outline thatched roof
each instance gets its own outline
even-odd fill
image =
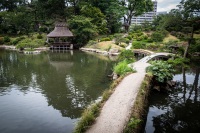
[[[48,34],[47,37],[51,37],[49,38],[53,37],[51,38],[56,37],[72,37],[73,36],[72,32],[68,29],[67,24],[64,22],[57,22],[53,31]]]

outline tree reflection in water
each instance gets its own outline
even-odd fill
[[[45,97],[48,103],[48,106],[51,106],[55,109],[60,111],[63,117],[69,117],[72,119],[79,118],[83,109],[92,101],[96,100],[106,88],[108,88],[110,81],[105,77],[110,73],[112,66],[112,62],[107,60],[103,60],[88,54],[82,52],[76,51],[73,55],[69,53],[43,53],[39,55],[25,55],[14,52],[4,51],[0,51],[0,96],[7,95],[11,92],[13,88],[14,88],[27,95],[30,91],[40,93]]]
[[[190,132],[195,133],[199,132],[200,126],[200,115],[199,110],[200,112],[200,86],[199,79],[200,67],[195,67],[188,72],[187,70],[187,73],[183,67],[182,72],[182,77],[179,77],[176,87],[172,90],[169,95],[165,94],[156,93],[152,93],[151,97],[149,110],[146,127],[145,129],[147,133],[149,132],[162,133],[169,133],[184,132],[186,133]],[[186,80],[190,80],[190,84],[188,81]],[[152,128],[150,123],[152,123]]]

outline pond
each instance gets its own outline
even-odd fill
[[[175,75],[173,79],[173,80],[177,82],[177,83],[174,89],[169,94],[156,92],[151,92],[149,104],[149,108],[147,118],[145,130],[146,133],[173,133],[180,132],[189,133],[187,132],[195,133],[199,132],[200,126],[200,112],[199,114],[200,108],[200,81],[199,76],[200,70],[199,61],[196,61],[196,64],[191,64],[189,69],[182,68],[181,73]]]
[[[18,133],[16,132],[24,133],[57,133],[55,132],[64,133],[69,133],[73,131],[75,124],[80,117],[82,112],[91,102],[99,99],[103,91],[108,88],[111,82],[106,76],[112,72],[113,62],[106,57],[102,56],[87,54],[80,51],[68,51],[61,53],[46,52],[36,55],[26,55],[10,51],[0,50],[0,123],[0,133]]]

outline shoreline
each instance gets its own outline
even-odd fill
[[[91,48],[80,48],[79,50],[86,52],[98,53],[99,54],[106,55],[117,56],[121,53],[119,52],[111,52],[103,50]]]
[[[44,47],[34,48],[34,50],[32,51],[26,51],[26,47],[23,51],[20,51],[20,50],[15,47],[17,46],[14,46],[10,45],[12,46],[8,45],[0,45],[1,50],[2,49],[11,50],[22,52],[26,54],[27,53],[39,53],[43,51],[47,51],[50,50],[49,47]]]

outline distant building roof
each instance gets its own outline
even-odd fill
[[[55,26],[54,30],[47,35],[47,37],[53,37],[51,38],[56,37],[72,37],[73,36],[72,32],[68,29],[67,24],[64,22],[57,22],[55,25]]]

